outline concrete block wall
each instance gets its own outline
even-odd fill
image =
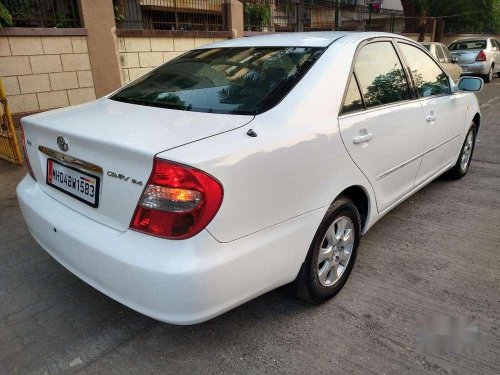
[[[122,84],[126,84],[138,78],[158,66],[174,58],[187,51],[199,46],[227,39],[225,38],[199,37],[174,37],[152,36],[124,36],[118,38]]]
[[[7,94],[7,98],[12,113],[24,113],[50,109],[87,102],[95,99],[94,85],[88,53],[86,36],[0,36],[0,75]]]

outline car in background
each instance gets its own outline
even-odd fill
[[[462,69],[457,63],[456,59],[453,58],[450,52],[446,46],[440,43],[434,42],[426,42],[421,45],[426,48],[436,60],[438,60],[442,66],[454,81],[457,82],[460,78],[462,74]]]
[[[456,40],[449,45],[449,49],[453,57],[457,59],[458,64],[462,67],[463,75],[481,75],[486,83],[491,82],[495,73],[500,77],[500,44],[495,38],[484,38],[472,38]]]

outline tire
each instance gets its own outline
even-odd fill
[[[460,179],[466,175],[469,169],[475,145],[476,135],[477,129],[474,123],[470,128],[465,139],[456,163],[448,173],[448,177],[455,179]]]
[[[360,240],[361,226],[360,214],[355,204],[348,197],[339,197],[329,208],[318,229],[311,244],[308,254],[299,274],[293,285],[296,296],[310,303],[319,304],[332,298],[340,291],[345,284],[351,272],[354,265]],[[336,237],[341,233],[340,242]],[[330,247],[332,251],[327,251]]]
[[[490,83],[492,81],[493,77],[493,66],[491,66],[488,74],[483,77],[484,82],[486,83]]]

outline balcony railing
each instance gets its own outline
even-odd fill
[[[11,15],[13,22],[12,26],[16,27],[45,28],[71,28],[80,27],[80,19],[76,0],[3,0],[3,3]]]
[[[222,31],[226,28],[224,26],[223,7],[222,0],[114,0],[115,15],[117,27],[123,29],[177,30],[210,31]]]

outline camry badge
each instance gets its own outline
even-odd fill
[[[110,177],[117,178],[123,181],[129,181],[134,184],[141,186],[143,186],[143,182],[134,178],[129,177],[131,176],[126,176],[120,173],[112,172],[114,171],[108,171],[107,174]]]
[[[66,152],[67,150],[68,152],[69,144],[64,137],[60,136],[58,136],[57,139],[57,144],[60,149],[60,150]]]

